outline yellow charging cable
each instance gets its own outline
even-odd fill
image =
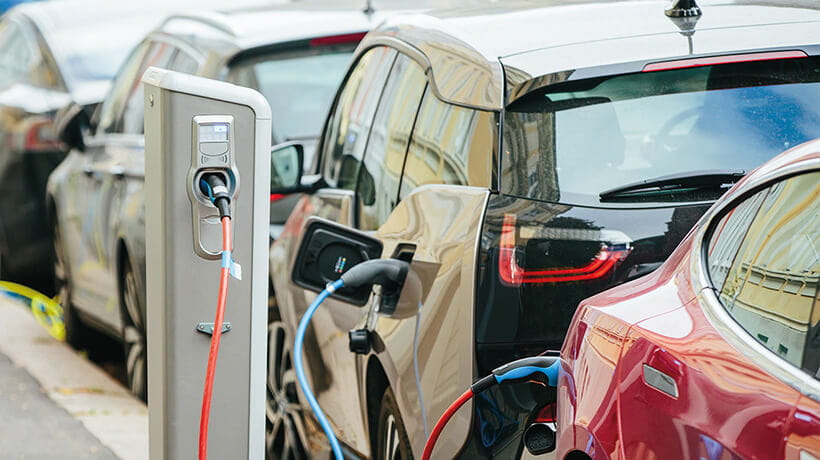
[[[26,300],[31,311],[36,320],[45,328],[51,336],[61,341],[65,341],[65,326],[63,320],[63,309],[59,302],[58,297],[51,298],[35,290],[16,283],[5,281],[0,281],[0,290]]]

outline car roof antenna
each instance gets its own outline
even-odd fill
[[[701,16],[702,12],[695,0],[672,0],[672,6],[665,10],[665,14],[670,17],[694,17]]]
[[[697,5],[695,0],[673,0],[673,5],[664,12],[680,30],[681,35],[685,36],[688,41],[689,55],[693,54],[693,37],[696,25],[702,14],[701,8]]]
[[[366,0],[366,5],[363,11],[363,13],[369,16],[372,16],[375,12],[375,10],[372,5],[372,0]]]

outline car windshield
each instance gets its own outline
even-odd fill
[[[820,59],[816,57],[739,63],[622,75],[558,84],[529,94],[511,104],[506,110],[504,121],[505,156],[502,160],[502,188],[509,193],[568,204],[600,204],[600,192],[646,179],[701,170],[751,170],[780,152],[820,136]],[[679,195],[649,196],[642,201],[697,201],[716,197],[699,195],[689,188]]]
[[[318,137],[330,106],[352,55],[352,49],[342,51],[314,49],[307,53],[302,52],[294,55],[277,55],[258,58],[238,64],[232,71],[231,80],[238,84],[255,88],[267,98],[272,110],[272,132],[274,144],[290,140],[314,138]]]

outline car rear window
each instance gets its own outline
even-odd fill
[[[501,187],[507,193],[541,200],[566,203],[600,205],[600,192],[651,178],[702,170],[751,170],[781,152],[820,135],[820,57],[799,58],[725,64],[672,70],[626,74],[558,84],[533,92],[513,102],[505,111]],[[666,196],[655,196],[648,201],[698,201],[717,197],[683,193]]]
[[[306,52],[270,55],[237,64],[232,71],[232,80],[240,84],[255,88],[267,98],[272,110],[272,120],[273,142],[278,143],[290,140],[312,138],[318,137],[337,89],[344,75],[352,54],[352,48],[343,50],[331,49],[316,49]]]

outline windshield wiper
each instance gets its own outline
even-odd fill
[[[739,181],[747,172],[740,170],[700,170],[658,177],[624,185],[604,191],[599,194],[601,201],[608,201],[621,200],[627,198],[636,198],[645,199],[649,196],[671,194],[696,190],[711,189],[727,189],[730,185]]]

